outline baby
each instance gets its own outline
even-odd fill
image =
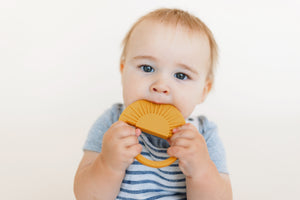
[[[204,101],[211,89],[214,79],[214,70],[217,60],[217,46],[212,34],[205,24],[196,17],[184,11],[176,9],[158,9],[142,17],[135,23],[126,36],[123,42],[124,46],[120,62],[120,70],[122,79],[123,95],[124,104],[115,104],[101,116],[96,121],[90,131],[84,146],[84,155],[76,173],[74,184],[74,192],[77,199],[101,199],[105,200],[122,199],[192,199],[232,199],[232,191],[226,163],[224,147],[218,135],[216,126],[203,116],[194,117],[190,116],[196,106]],[[173,130],[173,136],[167,141],[148,134],[143,133],[139,129],[117,120],[125,107],[136,101],[142,99],[159,104],[170,104],[174,106],[181,112],[187,123]],[[178,157],[177,161],[170,166],[159,169],[147,167],[136,161],[134,157],[141,153],[151,159],[162,160],[170,156]]]

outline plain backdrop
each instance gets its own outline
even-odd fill
[[[234,199],[244,200],[261,199],[300,199],[300,127],[300,78],[300,48],[300,3],[296,0],[283,0],[219,1],[215,0],[205,1],[165,1],[157,0],[153,1],[131,0],[126,1],[80,0],[64,0],[44,1],[36,0],[18,1],[14,0],[6,1],[1,0],[0,9],[0,199],[15,200],[20,199],[27,200],[38,199],[49,200],[58,199],[67,200],[75,199],[73,192],[73,178],[83,153],[82,147],[90,127],[99,115],[114,103],[122,101],[119,67],[120,45],[123,38],[130,27],[139,17],[156,8],[164,7],[179,8],[186,10],[197,16],[207,24],[213,32],[220,48],[220,57],[215,86],[205,103],[197,107],[194,114],[203,114],[218,125],[220,135],[226,148],[228,164],[233,188]]]

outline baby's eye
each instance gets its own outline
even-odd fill
[[[140,68],[145,72],[149,73],[150,72],[154,72],[154,70],[151,66],[147,65],[141,65]]]
[[[183,80],[187,80],[185,79],[189,78],[186,74],[182,73],[175,73],[175,75],[174,76],[178,79]]]

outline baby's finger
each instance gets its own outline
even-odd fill
[[[170,145],[172,145],[172,143],[176,140],[180,139],[181,138],[190,139],[188,140],[193,140],[195,138],[195,134],[199,134],[197,133],[196,133],[189,131],[180,131],[174,134],[173,135],[169,140]]]
[[[179,127],[175,128],[172,130],[173,132],[174,133],[184,130],[198,131],[198,130],[194,125],[190,123],[187,123]]]
[[[142,149],[142,145],[140,144],[135,144],[127,148],[128,151],[131,156],[132,157],[134,158],[135,157],[139,154],[141,153]]]
[[[122,121],[117,121],[119,122],[114,123],[114,132],[115,132],[117,137],[120,138],[122,138],[130,136],[136,135],[136,128]]]
[[[136,127],[135,132],[136,136],[139,137],[140,136],[142,132],[141,129],[137,128]]]
[[[129,147],[131,146],[139,143],[138,138],[135,136],[127,136],[129,137],[122,138],[122,139],[121,141],[123,146],[125,147]]]
[[[185,152],[186,148],[179,146],[172,146],[168,148],[167,152],[169,156],[175,157],[179,159],[181,159],[183,156]]]
[[[178,138],[176,139],[171,142],[171,146],[173,147],[178,146],[186,148],[190,146],[192,145],[190,144],[194,141],[192,139],[182,138]]]
[[[120,120],[115,122],[111,125],[111,127],[118,128],[129,124],[125,123],[127,122],[121,121]]]
[[[195,137],[195,133],[194,133],[190,131],[181,130],[173,134],[171,138],[170,139],[171,143],[172,142],[177,139],[179,138],[183,138],[192,139]]]

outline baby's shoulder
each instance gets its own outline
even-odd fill
[[[217,125],[213,122],[209,120],[208,119],[206,116],[200,115],[198,116],[191,116],[185,121],[188,123],[190,123],[197,127],[199,132],[202,134],[204,134],[210,132],[212,130],[213,130],[217,129]]]
[[[124,108],[123,104],[119,103],[115,103],[113,104],[102,112],[98,117],[94,125],[100,125],[98,126],[105,124],[109,125],[109,126],[115,122],[118,121],[120,115]]]
[[[112,113],[119,116],[123,111],[124,109],[124,104],[120,103],[114,103],[111,107],[110,109]]]

